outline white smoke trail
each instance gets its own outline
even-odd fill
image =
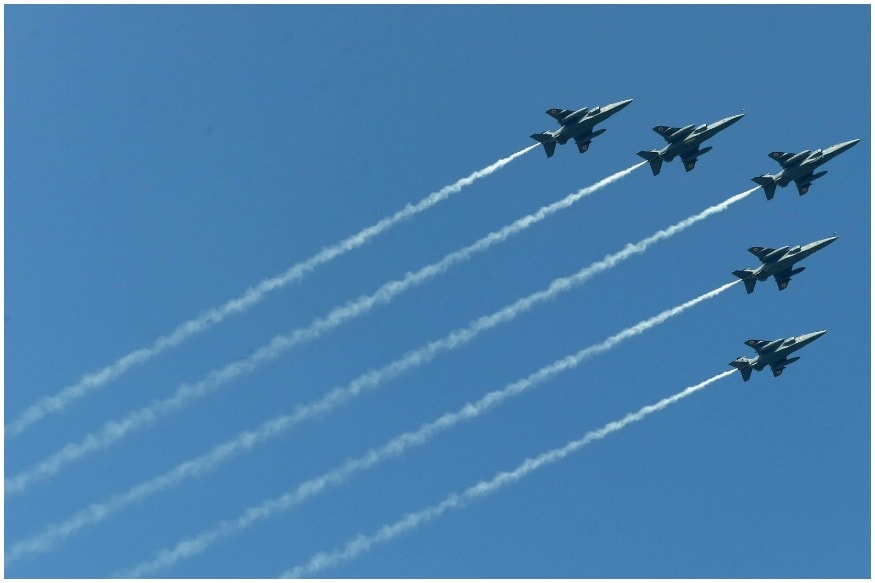
[[[107,422],[101,432],[88,434],[80,443],[70,443],[42,462],[5,481],[6,495],[24,491],[32,483],[54,475],[67,465],[99,449],[105,449],[131,432],[151,424],[163,415],[177,410],[263,364],[276,358],[284,352],[301,343],[312,340],[348,321],[367,312],[376,305],[388,303],[398,295],[444,272],[452,266],[492,247],[536,224],[584,197],[622,178],[647,162],[641,162],[610,176],[487,235],[476,242],[412,273],[408,273],[403,279],[388,282],[375,292],[334,309],[326,316],[315,320],[307,327],[294,330],[287,335],[276,337],[249,356],[209,373],[206,378],[193,385],[187,384],[181,385],[173,396],[156,402],[132,412],[123,419]]]
[[[5,426],[5,435],[7,439],[17,436],[29,427],[49,414],[62,411],[67,405],[101,388],[122,375],[133,366],[143,364],[166,350],[177,346],[196,334],[200,333],[219,323],[230,315],[240,313],[259,303],[268,293],[278,290],[300,279],[318,266],[361,246],[398,223],[428,209],[481,178],[488,176],[539,145],[533,144],[427,196],[415,204],[409,204],[394,214],[331,246],[325,248],[310,258],[291,267],[280,275],[264,280],[247,290],[244,294],[181,324],[169,334],[160,337],[149,346],[137,349],[98,371],[84,375],[76,384],[67,387],[53,395],[43,398],[20,413],[16,419]]]
[[[411,447],[426,444],[439,434],[462,422],[476,418],[512,397],[536,387],[557,375],[578,365],[584,360],[611,349],[627,339],[641,334],[696,305],[720,294],[741,281],[736,280],[629,327],[601,342],[558,360],[523,379],[514,382],[499,390],[490,392],[473,404],[469,403],[457,411],[447,413],[411,432],[402,433],[379,448],[370,450],[363,456],[346,462],[321,476],[302,483],[296,489],[244,511],[240,517],[230,521],[224,521],[194,537],[181,541],[172,549],[161,550],[153,560],[140,564],[116,577],[122,578],[138,578],[172,566],[177,562],[203,552],[217,540],[238,534],[258,521],[267,519],[291,509],[330,486],[339,486],[356,473],[370,468],[392,457],[397,457]],[[7,555],[16,556],[16,544]]]
[[[588,433],[581,438],[566,445],[526,460],[513,471],[497,473],[490,481],[482,481],[459,494],[453,493],[438,504],[407,515],[396,523],[384,525],[373,535],[358,535],[342,548],[316,554],[306,563],[283,573],[282,577],[289,578],[309,577],[325,569],[337,566],[367,552],[377,544],[384,543],[402,534],[413,530],[424,523],[439,517],[449,510],[462,508],[474,501],[496,492],[503,487],[517,482],[541,467],[560,461],[590,443],[600,439],[669,406],[717,381],[734,373],[734,369],[724,372],[651,405],[646,406],[634,413],[627,414],[623,419],[609,423],[601,428]]]

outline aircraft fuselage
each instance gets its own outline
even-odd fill
[[[810,243],[802,246],[786,247],[781,248],[772,253],[776,256],[775,260],[768,256],[763,259],[764,263],[753,271],[760,281],[764,281],[770,276],[791,268],[798,262],[802,260],[836,240],[838,237],[835,236]]]
[[[798,360],[798,356],[792,359],[786,358],[791,354],[806,346],[826,333],[826,330],[811,333],[774,341],[774,342],[762,348],[758,354],[750,363],[751,367],[758,371],[762,371],[767,366],[778,363],[781,363],[785,365]]]

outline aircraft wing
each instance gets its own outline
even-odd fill
[[[684,165],[685,170],[688,172],[693,170],[697,161],[699,153],[698,148],[697,150],[680,155],[682,161]]]
[[[782,167],[782,168],[786,168],[786,161],[790,159],[797,154],[793,153],[783,152],[774,151],[776,152],[771,152],[768,156],[773,159],[777,161]]]
[[[679,131],[682,128],[678,128],[669,126],[657,126],[653,128],[654,133],[655,132],[665,139],[668,142],[671,135]]]
[[[800,196],[806,194],[810,188],[813,175],[814,174],[810,173],[805,176],[795,179],[794,181],[797,187],[798,192]]]
[[[760,353],[761,349],[765,346],[774,341],[767,340],[749,339],[743,343]]]
[[[574,140],[577,145],[578,149],[581,154],[587,151],[592,140],[606,131],[604,128],[596,131],[585,131],[574,136]]]
[[[546,113],[558,121],[559,121],[573,112],[571,110],[555,108],[551,108]]]
[[[574,140],[577,145],[579,152],[583,153],[587,151],[591,143],[591,135],[579,135],[574,137]]]
[[[755,255],[762,263],[764,258],[776,250],[772,248],[755,246],[748,249],[751,253]]]
[[[779,290],[783,290],[787,288],[791,279],[792,271],[791,269],[786,269],[782,271],[774,274],[775,281]]]
[[[794,357],[789,359],[785,358],[780,360],[769,365],[775,378],[781,375],[786,367],[797,360],[801,357]]]

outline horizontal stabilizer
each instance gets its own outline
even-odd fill
[[[733,271],[733,275],[743,280],[746,289],[748,294],[752,293],[754,290],[757,279],[754,275],[753,271],[745,269],[746,270],[739,270]]]
[[[659,155],[658,151],[650,150],[652,151],[640,151],[636,154],[648,161],[649,161],[653,175],[655,176],[659,174],[663,160]]]
[[[547,133],[538,133],[530,135],[530,137],[540,142],[543,146],[545,150],[547,157],[551,157],[554,153],[556,146],[556,140],[551,134]]]
[[[773,177],[769,175],[763,175],[756,177],[752,178],[753,181],[763,187],[767,200],[770,200],[774,197],[777,185],[777,184]]]
[[[746,358],[740,357],[729,364],[737,369],[738,369],[743,378],[743,381],[746,382],[750,379],[752,372],[752,368]]]

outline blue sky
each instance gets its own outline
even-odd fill
[[[748,296],[739,284],[466,421],[245,528],[239,528],[150,575],[160,577],[274,577],[477,484],[729,369],[749,338],[769,339],[828,329],[780,379],[761,372],[746,384],[736,373],[459,508],[314,574],[331,577],[868,577],[870,573],[870,6],[412,6],[132,7],[10,6],[5,9],[5,423],[5,575],[12,577],[104,577],[125,572],[291,491],[408,432],[662,312],[733,281],[732,271],[758,264],[748,247],[804,244],[837,233],[839,241],[805,261],[806,269],[781,293],[770,280]],[[864,141],[824,167],[830,172],[802,198],[791,185],[767,203],[760,191],[453,348],[192,477],[144,496],[34,553],[9,554],[95,503],[104,505],[241,435],[410,354],[668,227],[753,187],[750,177],[779,169],[767,153],[820,148],[856,137]],[[8,429],[23,411],[197,318],[404,208],[531,145],[529,134],[556,127],[544,110],[601,105],[630,98],[635,102],[602,125],[606,130],[583,156],[565,144],[548,160],[539,147],[261,298],[252,306],[149,358],[12,436]],[[237,375],[226,368],[281,338],[504,227],[640,161],[634,152],[663,146],[652,126],[708,123],[744,111],[745,119],[714,138],[692,173],[673,161],[655,178],[644,166],[517,234]],[[228,379],[125,436],[12,493],[9,481],[130,413],[161,402],[222,372]]]

